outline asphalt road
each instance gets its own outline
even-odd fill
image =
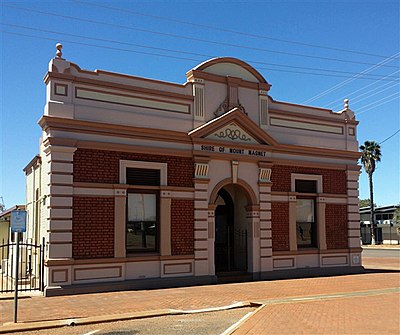
[[[363,250],[362,256],[365,257],[369,257],[378,258],[376,257],[383,258],[396,258],[396,257],[400,259],[400,248],[388,249],[384,249],[372,248],[365,247]]]
[[[227,329],[249,313],[254,312],[255,308],[246,307],[207,313],[202,313],[179,315],[139,319],[124,321],[95,324],[83,326],[67,327],[35,331],[13,333],[17,335],[51,335],[55,334],[60,335],[151,335],[217,335],[222,333]]]

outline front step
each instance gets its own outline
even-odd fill
[[[221,272],[216,274],[217,278],[217,284],[233,283],[246,282],[253,281],[253,274],[251,273],[246,272],[242,271],[232,271],[228,272]]]

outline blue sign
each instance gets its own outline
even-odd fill
[[[14,233],[26,232],[26,222],[27,212],[24,210],[15,210],[11,212],[10,224],[11,222],[11,232]]]

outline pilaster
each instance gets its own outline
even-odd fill
[[[292,251],[297,251],[297,231],[296,214],[297,198],[295,193],[291,193],[288,198],[289,202],[289,250]]]
[[[72,233],[73,201],[73,155],[76,150],[76,147],[55,146],[48,143],[44,148],[44,161],[43,163],[46,167],[47,174],[44,174],[43,179],[44,184],[45,206],[44,215],[46,219],[47,236],[46,240],[48,249],[47,256],[48,259],[66,258],[72,258]]]
[[[271,190],[272,186],[271,179],[272,164],[261,162],[259,164],[259,182],[258,180],[260,201],[259,204],[259,242],[259,272],[273,271],[272,254],[272,236],[271,213],[271,200],[272,202]]]
[[[194,224],[194,230],[195,276],[214,274],[210,264],[214,262],[214,255],[213,238],[210,238],[209,216],[208,199],[208,187],[209,183],[208,174],[209,169],[208,165],[208,161],[202,160],[197,160],[195,163],[195,167],[194,186],[195,190],[194,199],[195,203]],[[210,248],[212,243],[212,254],[210,252]]]
[[[316,200],[317,204],[317,220],[318,226],[317,230],[318,238],[318,246],[320,250],[325,250],[327,249],[326,236],[326,225],[325,221],[326,209],[326,199],[323,197],[319,196]]]
[[[358,206],[358,180],[360,172],[359,169],[349,169],[346,171],[347,183],[347,206],[348,228],[348,244],[349,248],[360,248],[360,218]],[[360,265],[359,263],[355,265]]]
[[[127,185],[114,185],[114,232],[114,257],[126,257],[126,207],[127,189]]]

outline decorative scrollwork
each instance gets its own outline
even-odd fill
[[[232,140],[251,141],[251,138],[247,137],[244,133],[243,135],[240,129],[234,129],[226,128],[225,130],[221,130],[219,133],[215,133],[215,137],[216,136],[220,138],[228,138]]]
[[[219,116],[233,109],[233,108],[237,108],[242,112],[247,115],[247,114],[244,107],[241,105],[239,101],[238,102],[237,104],[231,104],[228,97],[226,97],[224,101],[220,104],[218,108],[214,114],[215,116]]]

